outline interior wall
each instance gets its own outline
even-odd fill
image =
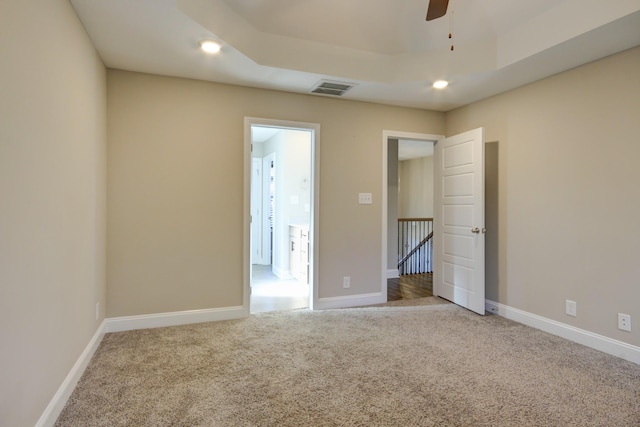
[[[387,182],[388,186],[387,195],[387,272],[394,272],[393,276],[397,276],[398,250],[398,224],[399,184],[399,164],[398,160],[399,152],[399,143],[398,139],[388,138],[387,149],[388,154],[387,161]]]
[[[276,153],[276,206],[274,238],[273,271],[277,276],[284,279],[292,277],[289,271],[289,224],[309,225],[310,219],[311,189],[311,133],[307,131],[284,129],[262,144],[262,149],[265,155]]]
[[[0,51],[3,55],[0,70],[0,281],[0,424],[4,426],[34,426],[103,320],[105,298],[106,71],[68,0],[3,0],[0,6]],[[100,304],[100,317],[96,320],[96,303]]]
[[[493,301],[498,301],[499,297],[499,205],[499,142],[490,142],[485,144],[485,226],[486,230],[485,237],[485,298]]]
[[[433,134],[444,133],[444,113],[265,90],[122,71],[108,70],[108,317],[242,305],[243,136],[244,116],[315,123],[320,123],[320,182],[319,279],[319,298],[379,293],[382,243],[380,234],[382,189],[380,137],[384,129]],[[372,192],[373,205],[358,205],[358,192]],[[342,276],[351,276],[351,288],[342,288]]]
[[[275,157],[275,214],[273,220],[273,233],[271,247],[272,245],[271,267],[273,273],[280,278],[289,278],[283,275],[288,274],[288,252],[283,247],[284,242],[288,242],[288,230],[286,230],[287,235],[283,236],[284,231],[284,226],[282,218],[284,198],[283,189],[283,173],[285,166],[284,151],[283,147],[284,143],[283,133],[279,132],[261,144],[264,157],[273,154]],[[286,260],[286,265],[283,265],[284,260]],[[267,229],[266,234],[271,233]]]
[[[399,217],[404,218],[433,218],[434,187],[433,155],[424,157],[401,161],[398,168],[399,178]]]
[[[640,320],[640,288],[638,284],[640,269],[637,256],[640,252],[640,199],[637,184],[640,180],[638,135],[640,130],[640,51],[638,47],[447,113],[446,118],[448,136],[484,125],[487,141],[499,141],[499,202],[498,215],[499,249],[497,302],[634,345],[640,345],[640,327],[627,333],[617,329],[617,313],[625,313]],[[577,301],[577,317],[565,315],[565,299]]]

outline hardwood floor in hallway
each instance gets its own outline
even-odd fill
[[[387,286],[387,297],[388,301],[392,301],[406,299],[411,299],[432,296],[433,294],[433,273],[426,273],[424,274],[403,275],[398,278],[388,279]]]

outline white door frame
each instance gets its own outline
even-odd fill
[[[309,268],[309,283],[310,287],[309,308],[312,309],[317,305],[318,297],[319,243],[319,209],[320,179],[319,175],[320,169],[320,124],[249,117],[244,117],[244,182],[243,189],[244,197],[243,220],[243,310],[248,316],[250,312],[251,272],[250,250],[251,226],[251,173],[252,169],[251,140],[251,126],[260,126],[295,129],[308,131],[312,131],[311,146],[311,187],[312,191],[309,230],[309,256],[311,261]]]
[[[436,143],[439,140],[444,138],[444,135],[434,134],[427,134],[387,130],[383,130],[382,143],[382,237],[382,248],[381,293],[386,301],[387,295],[387,272],[388,228],[387,224],[388,218],[388,140],[391,139],[417,140]]]

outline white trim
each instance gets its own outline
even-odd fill
[[[42,414],[35,427],[50,427],[54,425],[103,338],[105,333],[125,331],[205,322],[243,318],[248,316],[248,311],[241,306],[231,307],[155,314],[110,318],[104,319],[70,371],[56,392],[54,396]]]
[[[640,347],[636,346],[569,325],[495,302],[487,299],[485,305],[487,311],[526,325],[592,348],[640,365]]]
[[[230,307],[173,312],[131,316],[118,317],[105,319],[105,333],[173,326],[188,324],[237,319],[249,316],[248,310],[241,306]]]
[[[313,309],[325,309],[342,308],[360,306],[364,306],[374,304],[378,304],[387,302],[387,297],[386,293],[372,293],[370,294],[365,294],[335,297],[319,298],[316,307]]]
[[[409,140],[417,140],[435,142],[443,138],[445,135],[433,134],[428,134],[398,131],[388,130],[383,130],[382,139],[382,201],[381,205],[382,215],[381,239],[382,245],[381,268],[381,281],[380,292],[384,297],[384,302],[386,302],[387,290],[387,280],[388,276],[387,265],[387,255],[388,229],[387,225],[388,217],[388,140],[391,138]]]
[[[105,331],[105,320],[100,325],[87,345],[69,372],[35,425],[35,427],[49,427],[54,425],[59,416],[85,370],[103,338]]]
[[[388,269],[387,272],[387,279],[399,278],[399,270],[397,269]]]

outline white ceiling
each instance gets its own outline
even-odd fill
[[[640,44],[640,0],[451,0],[447,16],[429,22],[425,21],[428,0],[70,0],[106,66],[119,69],[303,93],[308,93],[321,78],[357,84],[342,98],[446,111],[493,95]],[[221,41],[223,49],[217,56],[207,55],[198,49],[202,38]],[[438,79],[450,80],[450,86],[441,92],[431,88],[431,83]],[[451,27],[453,31],[453,52],[448,35]]]

